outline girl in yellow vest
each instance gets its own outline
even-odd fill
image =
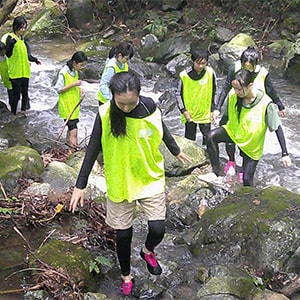
[[[185,124],[185,137],[191,140],[196,140],[196,136],[197,124],[203,136],[203,144],[206,145],[207,135],[211,128],[212,113],[215,109],[214,104],[214,98],[216,90],[216,78],[214,70],[208,66],[208,52],[202,50],[196,49],[192,51],[191,58],[193,62],[193,66],[181,72],[176,96],[178,108],[182,114],[181,118],[183,123]]]
[[[230,93],[227,106],[227,110],[225,114],[228,118],[228,122],[224,125],[211,131],[209,135],[207,147],[209,156],[214,172],[217,176],[221,176],[222,172],[220,167],[218,143],[223,142],[236,144],[240,150],[243,161],[242,165],[243,181],[243,186],[253,186],[253,179],[257,164],[263,153],[264,141],[267,128],[271,131],[275,131],[282,151],[282,160],[284,167],[288,167],[292,164],[287,151],[285,139],[276,108],[270,97],[254,85],[255,73],[244,70],[240,70],[235,75],[232,82],[233,91]]]
[[[85,67],[87,62],[87,57],[84,52],[80,51],[74,53],[72,57],[60,71],[58,77],[55,87],[56,90],[59,95],[58,106],[59,116],[67,122],[68,129],[67,134],[67,144],[72,147],[76,148],[78,146],[77,143],[78,132],[77,123],[79,122],[80,106],[81,101],[85,95],[85,91],[80,88],[82,81],[78,79],[78,71]]]
[[[3,85],[6,87],[8,95],[9,103],[10,107],[12,104],[13,98],[13,94],[12,85],[9,79],[7,62],[6,53],[6,45],[2,42],[0,42],[0,74]]]
[[[13,24],[13,33],[9,33],[3,36],[1,40],[3,42],[6,44],[6,51],[8,71],[9,77],[12,85],[13,93],[13,98],[11,101],[11,112],[16,115],[18,103],[21,95],[22,95],[21,113],[25,111],[30,108],[28,93],[29,82],[30,74],[30,62],[34,62],[37,64],[42,64],[39,60],[31,55],[29,44],[24,40],[24,34],[27,28],[27,20],[23,17],[19,16],[14,19]]]
[[[166,212],[165,195],[165,181],[163,157],[158,148],[163,140],[171,152],[181,161],[192,161],[180,149],[162,120],[161,113],[152,99],[139,95],[141,87],[138,77],[133,72],[123,72],[114,75],[109,86],[113,96],[112,100],[99,107],[99,113],[96,118],[88,147],[75,187],[71,200],[69,209],[74,212],[78,203],[83,207],[84,197],[84,189],[87,184],[88,177],[99,152],[102,151],[105,170],[105,176],[107,188],[107,209],[106,222],[116,230],[117,255],[120,263],[122,278],[122,293],[127,296],[131,293],[133,286],[130,263],[131,253],[132,228],[135,208],[138,202],[146,214],[148,221],[148,233],[145,243],[140,252],[140,256],[146,263],[148,271],[154,275],[159,275],[162,271],[154,253],[154,248],[162,241],[165,231],[165,216]]]
[[[231,83],[234,77],[234,74],[241,69],[244,69],[255,73],[254,83],[257,87],[265,92],[277,106],[279,110],[279,114],[282,118],[286,116],[285,108],[279,95],[274,88],[267,69],[259,64],[259,53],[253,46],[249,46],[246,50],[244,50],[241,56],[240,61],[237,61],[229,70],[224,85],[220,94],[217,100],[216,106],[216,110],[214,112],[214,119],[216,119],[220,114],[221,109],[228,94],[232,87]],[[235,161],[235,144],[226,144],[226,151],[229,159],[224,169],[225,175],[231,167],[234,171],[236,170]],[[223,116],[219,124],[221,125],[225,124],[228,120]],[[240,181],[242,181],[243,174],[239,172]]]
[[[116,46],[112,47],[109,53],[109,55],[104,68],[101,78],[97,97],[99,101],[99,105],[111,100],[112,96],[111,92],[109,88],[110,81],[114,74],[121,72],[128,72],[128,60],[134,55],[134,51],[132,45],[127,42],[122,42]]]

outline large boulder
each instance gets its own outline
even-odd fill
[[[300,204],[300,195],[290,192],[283,188],[277,187],[271,187],[266,189],[260,190],[253,188],[244,187],[229,196],[217,207],[211,210],[206,211],[198,225],[198,229],[192,239],[192,251],[204,264],[209,256],[210,262],[212,259],[218,264],[225,264],[246,265],[253,269],[258,268],[266,268],[270,270],[279,271],[291,274],[300,274],[299,264],[295,263],[299,258],[300,223],[297,210]]]
[[[81,27],[85,25],[93,20],[93,5],[91,0],[75,0],[71,1],[68,1],[66,14],[69,22],[70,27],[83,28]]]
[[[39,153],[35,150],[29,147],[21,146],[14,146],[0,152],[0,181],[4,187],[5,191],[9,194],[15,194],[15,195],[19,192],[18,189],[17,180],[21,178],[33,179],[37,180],[40,176],[44,169],[43,161]]]
[[[251,36],[248,35],[243,33],[240,33],[235,36],[228,42],[223,44],[219,49],[218,54],[219,52],[220,62],[223,67],[223,71],[227,71],[227,70],[231,64],[232,65],[235,61],[239,60],[243,51],[249,46],[254,46],[256,49],[257,47],[254,41]]]

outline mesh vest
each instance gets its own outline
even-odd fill
[[[207,66],[206,71],[203,77],[199,80],[195,80],[191,79],[185,70],[180,73],[180,77],[182,81],[182,85],[183,93],[182,95],[185,107],[188,112],[190,112],[191,116],[193,122],[203,124],[211,122],[211,107],[213,87],[213,76],[214,72],[213,69]],[[186,121],[184,116],[182,114],[181,119],[184,124]]]
[[[124,63],[124,67],[125,68],[121,69],[116,62],[116,60],[117,59],[113,58],[108,61],[108,62],[105,66],[104,70],[109,67],[113,67],[116,75],[116,73],[124,72],[128,72],[128,63]],[[108,101],[103,95],[99,89],[97,95],[98,100],[102,103],[106,103]]]
[[[17,41],[14,46],[13,49],[12,55],[11,57],[7,57],[7,62],[9,78],[13,79],[22,78],[30,78],[30,64],[28,58],[28,54],[26,46],[24,40],[22,40],[17,36],[13,33],[9,33],[9,34],[4,35],[1,40],[2,42],[6,43],[6,40],[8,36],[9,35]]]
[[[64,119],[67,119],[74,108],[80,100],[80,87],[76,86],[63,93],[60,93],[59,96],[58,106],[59,116]],[[78,80],[78,73],[76,70],[76,74],[74,77],[69,74],[70,73],[66,71],[63,75],[64,76],[65,86],[66,86],[72,83],[77,80]],[[80,110],[80,106],[78,106],[70,118],[70,120],[78,119],[79,117]]]
[[[0,73],[1,79],[3,83],[3,84],[6,88],[10,90],[12,87],[11,83],[9,79],[8,70],[7,62],[6,59],[7,59],[5,56],[3,61],[0,61]]]
[[[263,153],[264,141],[267,128],[265,118],[267,107],[272,101],[265,93],[260,101],[255,105],[248,108],[242,106],[239,119],[238,118],[238,114],[236,109],[237,97],[235,93],[231,91],[229,95],[228,104],[228,120],[227,124],[223,125],[228,134],[235,144],[248,156],[254,160],[259,160]]]
[[[111,131],[109,114],[111,102],[110,101],[99,107],[99,112],[101,117],[102,129],[102,136],[101,140],[105,170],[105,176],[107,188],[107,193],[110,200],[114,202],[121,202],[124,200],[131,202],[138,199],[152,196],[164,192],[165,183],[164,164],[163,157],[159,150],[163,134],[161,114],[158,109],[150,115],[144,118],[139,119],[133,118],[126,118],[126,127],[127,135],[116,138],[112,135]]]

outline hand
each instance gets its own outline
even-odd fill
[[[42,64],[41,61],[40,62],[37,58],[36,63],[37,65],[41,65]]]
[[[81,89],[80,90],[80,98],[83,99],[84,98],[86,94],[85,90]]]
[[[213,119],[216,123],[217,122],[220,116],[220,111],[218,110],[214,110],[212,114],[213,114]]]
[[[80,86],[82,82],[81,80],[77,80],[73,82],[73,86]]]
[[[286,110],[284,109],[280,111],[279,112],[279,116],[282,117],[286,117]]]
[[[79,202],[81,207],[83,207],[84,201],[84,193],[83,189],[80,189],[75,187],[70,201],[69,210],[70,211],[73,213],[75,212],[78,202]]]
[[[186,161],[192,164],[193,162],[191,158],[187,155],[181,151],[180,152],[176,157],[177,159],[183,163]]]
[[[187,111],[186,110],[183,114],[187,122],[191,122],[192,121],[191,114]]]
[[[289,156],[290,155],[285,155],[287,156],[283,156],[282,159],[283,164],[285,168],[287,168],[291,166],[291,160]]]

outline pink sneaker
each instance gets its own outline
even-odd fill
[[[134,280],[132,278],[130,282],[128,282],[122,281],[122,285],[121,286],[123,295],[127,295],[131,294],[133,287]]]
[[[153,252],[150,254],[149,255],[144,253],[142,249],[140,252],[140,255],[142,258],[147,264],[147,268],[150,273],[154,275],[160,275],[162,272],[162,270],[156,258],[154,253]]]
[[[225,174],[227,174],[230,168],[231,168],[235,169],[233,170],[236,171],[235,162],[233,161],[228,161],[224,169]]]
[[[238,174],[238,179],[239,183],[243,183],[243,173],[241,172],[239,173]]]

